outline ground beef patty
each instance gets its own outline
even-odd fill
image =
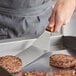
[[[74,67],[76,63],[76,59],[73,57],[68,55],[62,54],[55,54],[51,56],[50,59],[50,65],[61,68],[70,68]]]
[[[54,71],[52,76],[76,76],[74,72],[71,70],[61,70],[57,71]]]
[[[15,73],[21,71],[22,67],[22,63],[21,59],[15,56],[2,56],[4,57],[0,57],[0,66],[1,66],[7,70],[7,71],[11,73]]]
[[[25,72],[24,75],[25,76],[48,76],[47,72],[41,71],[27,71],[29,72]]]
[[[14,76],[23,76],[23,73],[22,72],[18,72],[18,73],[11,74]]]

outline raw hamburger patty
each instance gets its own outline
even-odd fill
[[[1,66],[7,70],[7,71],[11,73],[15,73],[21,71],[22,67],[22,62],[20,58],[13,56],[2,56],[4,57],[0,57],[0,66]]]
[[[27,71],[29,72],[25,72],[24,75],[25,76],[48,76],[48,74],[46,72],[42,71]]]
[[[53,72],[53,76],[76,76],[74,72],[70,70],[61,70]]]
[[[50,65],[61,68],[70,68],[74,67],[76,63],[76,59],[73,57],[68,55],[62,54],[55,54],[51,56],[50,59]]]

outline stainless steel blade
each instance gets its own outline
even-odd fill
[[[52,35],[53,34],[47,31],[45,31],[33,44],[35,46],[43,49],[49,51],[50,49],[50,38]]]
[[[64,47],[63,46],[62,39],[62,35],[58,33],[50,32],[46,31],[36,40],[37,41],[32,44],[35,46],[41,48],[47,51],[47,52],[51,52],[63,49]]]
[[[18,54],[16,56],[22,59],[23,65],[23,67],[28,65],[35,61],[40,57],[45,54],[46,51],[43,50],[34,46],[30,46],[30,47]]]
[[[23,67],[28,65],[40,58],[42,55],[46,54],[47,50],[46,52],[46,49],[49,49],[50,43],[50,33],[45,31],[35,42],[33,45],[23,51],[22,49],[22,52],[21,52],[18,54],[16,56],[21,58],[23,63]]]

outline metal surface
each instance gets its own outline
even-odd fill
[[[47,52],[43,50],[33,46],[30,46],[30,47],[18,54],[16,56],[22,59],[23,65],[23,67],[28,65],[32,63],[38,59]]]
[[[49,48],[50,46],[50,39],[51,35],[50,37],[50,32],[46,31],[33,43],[33,46],[35,46],[42,49],[47,50],[47,51],[51,49]]]
[[[62,37],[62,34],[55,33],[51,33],[46,31],[42,34],[44,35],[41,35],[37,41],[33,43],[33,46],[35,46],[45,50],[47,50],[47,52],[51,52],[64,49]],[[50,34],[51,34],[51,35],[50,36]]]
[[[0,45],[0,56],[7,55],[15,55],[21,58],[23,62],[23,71],[34,70],[43,70],[48,71],[56,69],[58,70],[59,69],[49,66],[49,56],[53,55],[54,54],[68,54],[74,56],[76,56],[76,51],[71,50],[70,52],[70,50],[66,50],[64,46],[63,45],[63,40],[62,36],[64,35],[65,36],[76,36],[76,32],[75,34],[76,30],[75,29],[76,25],[75,27],[76,22],[76,18],[74,17],[76,17],[76,13],[75,13],[72,18],[71,22],[66,26],[63,27],[61,33],[50,33],[46,31],[37,39],[29,39],[25,40],[27,39],[22,39],[15,41],[9,42],[11,41],[10,39],[8,43],[6,39],[5,41],[1,41],[2,43]]]
[[[36,39],[24,39],[26,40],[22,40],[16,41],[6,42],[0,43],[0,56],[9,55],[16,55],[21,52],[25,49],[26,49],[31,46]]]
[[[57,68],[53,67],[49,65],[49,57],[54,54],[63,54],[75,56],[75,54],[76,52],[71,50],[72,51],[66,50],[63,50],[59,51],[51,53],[50,52],[44,55],[38,60],[28,66],[23,67],[23,71],[27,71],[36,70],[40,70],[47,71],[50,72],[48,71],[60,70]]]
[[[46,31],[34,42],[34,44],[33,45],[26,49],[22,50],[22,52],[20,52],[20,53],[15,56],[17,56],[21,58],[23,62],[23,66],[26,66],[30,64],[39,58],[43,55],[47,53],[50,45],[49,46],[50,40],[50,33]],[[43,46],[44,43],[46,47]],[[48,44],[45,44],[46,43]],[[44,48],[43,49],[43,47],[44,47]],[[46,49],[47,49],[47,50],[46,51]]]
[[[42,36],[40,36],[38,40],[30,47],[29,48],[28,50],[24,51],[24,52],[19,54],[19,55],[16,56],[20,56],[18,57],[22,58],[23,62],[23,69],[21,70],[25,71],[38,70],[43,70],[48,72],[49,73],[51,71],[56,70],[60,70],[56,68],[49,65],[49,57],[54,54],[64,54],[69,55],[76,56],[76,52],[72,50],[71,51],[69,50],[64,49],[63,46],[63,44],[62,35],[55,35],[51,37],[49,35],[51,34],[49,32],[45,32]],[[26,54],[28,57],[28,58],[25,56]],[[62,47],[60,46],[61,44],[62,46]],[[59,46],[61,47],[58,47]]]

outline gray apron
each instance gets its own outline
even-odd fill
[[[41,35],[44,31],[48,23],[48,18],[50,17],[51,11],[51,0],[0,0],[0,39],[12,38],[19,37],[37,37]]]

